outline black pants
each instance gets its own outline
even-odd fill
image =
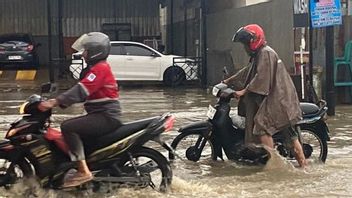
[[[64,121],[61,125],[61,130],[64,138],[70,150],[70,156],[72,161],[85,160],[85,157],[83,145],[81,137],[88,138],[94,138],[102,136],[110,132],[112,132],[120,126],[121,126],[121,122],[119,120],[111,118],[103,114],[96,113],[92,114],[89,114]]]

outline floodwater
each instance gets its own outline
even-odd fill
[[[83,192],[73,193],[41,189],[33,182],[27,182],[17,185],[11,190],[0,189],[0,197],[79,197],[83,196],[94,197],[149,197],[260,197],[352,197],[352,173],[351,169],[352,161],[352,106],[337,106],[336,111],[336,116],[328,118],[327,122],[330,129],[331,140],[328,144],[329,148],[328,158],[325,164],[311,164],[307,170],[295,169],[291,163],[282,159],[278,156],[274,156],[265,167],[251,167],[241,166],[229,161],[218,161],[202,160],[196,163],[187,161],[176,160],[172,165],[174,177],[170,191],[164,194],[148,189],[137,190],[131,189],[120,189],[110,194],[96,194],[89,192]],[[208,90],[192,88],[174,89],[152,88],[123,88],[120,93],[123,112],[123,121],[126,122],[153,116],[159,115],[165,112],[172,112],[176,118],[174,130],[164,135],[165,140],[170,143],[177,134],[177,130],[182,126],[197,121],[205,119],[208,105],[215,101]],[[0,95],[0,130],[5,131],[9,124],[20,116],[17,115],[19,105],[32,93],[23,91],[19,92],[11,92]],[[65,110],[56,109],[53,117],[55,126],[59,126],[60,122],[65,119],[79,115],[83,112],[81,105],[76,105]],[[1,138],[4,133],[0,133]]]

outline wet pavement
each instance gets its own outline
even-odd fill
[[[351,170],[352,158],[352,106],[345,105],[336,107],[336,116],[328,118],[327,122],[331,132],[331,140],[329,144],[329,151],[327,160],[325,164],[310,164],[309,168],[305,171],[295,168],[288,162],[276,156],[264,167],[244,167],[228,161],[222,162],[213,162],[209,160],[202,160],[196,163],[186,161],[176,160],[173,166],[174,177],[171,189],[167,194],[161,194],[150,189],[137,190],[129,189],[120,189],[110,194],[93,194],[89,192],[72,193],[40,189],[34,182],[19,184],[13,189],[9,191],[0,188],[0,197],[11,197],[26,196],[28,192],[39,197],[74,197],[78,196],[105,197],[352,197],[352,174]],[[172,112],[176,117],[176,122],[173,131],[164,134],[165,139],[170,143],[177,134],[177,129],[189,123],[205,119],[208,105],[216,100],[208,92],[208,90],[195,88],[181,88],[177,89],[167,88],[122,88],[120,93],[123,112],[123,121],[126,122],[153,116],[160,115],[165,112]],[[12,90],[0,95],[0,131],[4,132],[10,123],[19,117],[17,113],[19,105],[23,102],[26,97],[39,90],[34,91],[22,90],[18,91]],[[84,112],[81,105],[76,105],[65,110],[55,109],[53,118],[55,126],[59,126],[62,120],[79,115]],[[1,138],[4,133],[0,133]]]

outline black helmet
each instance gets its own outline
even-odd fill
[[[100,32],[89,32],[91,33],[84,34],[73,43],[72,48],[78,51],[87,51],[87,56],[86,54],[85,61],[89,64],[93,64],[101,60],[105,60],[108,56],[110,51],[110,41],[109,37],[105,34]]]
[[[20,108],[20,113],[23,114],[38,114],[36,113],[40,112],[37,108],[37,106],[43,99],[40,95],[34,94],[27,98],[26,102],[21,105]]]

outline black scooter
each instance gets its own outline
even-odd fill
[[[191,161],[197,162],[202,157],[209,157],[209,154],[213,160],[217,160],[218,157],[223,160],[223,149],[228,159],[236,161],[244,161],[253,164],[265,164],[270,157],[267,152],[264,151],[262,147],[258,146],[249,148],[244,145],[244,129],[238,127],[234,125],[230,116],[230,102],[233,97],[234,90],[228,87],[226,84],[221,83],[213,86],[212,94],[219,99],[214,107],[209,105],[207,116],[207,120],[195,122],[185,126],[179,129],[180,134],[173,140],[171,146],[175,151],[175,153],[169,152],[169,159],[174,160],[176,156],[184,157]],[[301,103],[301,107],[303,112],[303,119],[295,127],[299,134],[299,138],[302,144],[305,156],[308,160],[313,159],[318,161],[325,162],[328,150],[327,141],[330,140],[329,135],[329,130],[324,120],[324,116],[327,110],[326,104],[323,100],[319,102],[320,107],[315,104],[307,103]],[[286,146],[284,137],[280,131],[273,136],[275,147],[281,155],[290,159],[294,159],[293,151]]]
[[[122,185],[144,188],[145,187],[151,187],[161,191],[167,190],[171,183],[172,179],[172,171],[168,160],[158,151],[144,145],[150,141],[154,141],[158,143],[167,150],[171,151],[170,147],[160,139],[162,133],[172,129],[175,117],[168,113],[158,116],[123,124],[120,128],[106,135],[83,140],[85,146],[86,160],[95,177],[92,181],[72,189],[85,189],[90,188],[97,191],[106,187],[113,188]],[[20,108],[23,117],[19,120],[12,123],[10,128],[6,134],[5,139],[0,140],[0,187],[10,187],[22,178],[25,177],[35,176],[43,187],[48,188],[59,189],[67,173],[76,168],[76,163],[72,162],[69,157],[67,146],[63,140],[61,132],[50,127],[51,110],[44,112],[39,111],[37,107],[41,100],[41,96],[37,95],[32,95]]]

